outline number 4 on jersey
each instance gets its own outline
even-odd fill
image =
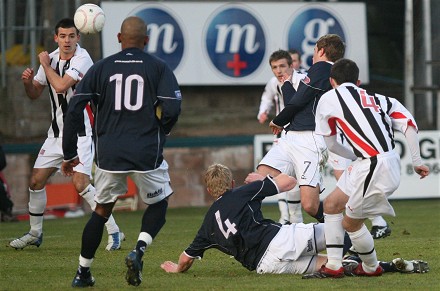
[[[365,108],[371,108],[375,110],[377,112],[379,112],[379,107],[375,102],[375,101],[374,97],[367,94],[365,90],[361,90],[360,93],[362,102],[362,106]]]
[[[220,230],[227,240],[231,233],[233,234],[237,233],[236,224],[234,223],[230,224],[232,223],[227,218],[224,222],[227,228],[226,230],[224,229],[222,220],[220,215],[220,211],[218,210],[215,214],[216,220]]]

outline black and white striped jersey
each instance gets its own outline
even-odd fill
[[[226,192],[215,201],[208,211],[205,217],[202,225],[193,241],[185,251],[188,256],[194,258],[202,258],[205,251],[211,248],[215,248],[227,254],[232,256],[246,268],[250,270],[255,270],[258,264],[272,240],[280,230],[281,224],[275,222],[269,219],[265,219],[261,211],[262,200],[266,197],[274,195],[278,193],[278,189],[274,181],[267,176],[263,181],[258,181],[235,188]]]
[[[75,88],[75,86],[70,87],[66,92],[58,93],[48,81],[44,70],[40,64],[40,66],[37,73],[33,79],[44,86],[49,86],[49,90],[52,118],[51,125],[48,131],[48,137],[62,137],[64,123],[63,121],[70,99],[73,95]],[[88,52],[77,44],[77,46],[73,57],[68,60],[60,60],[59,48],[49,54],[51,67],[55,70],[56,73],[62,77],[67,74],[75,80],[79,82],[93,64],[93,62]],[[79,136],[92,136],[92,130],[93,116],[91,110],[84,110],[84,117],[83,124],[78,132]]]
[[[316,133],[321,135],[328,136],[337,134],[337,127],[341,130],[348,143],[352,148],[357,157],[366,158],[372,157],[378,154],[390,151],[394,149],[394,129],[404,133],[408,126],[413,126],[417,131],[417,126],[413,116],[398,100],[378,94],[370,94],[365,90],[351,83],[344,83],[335,89],[331,90],[323,95],[318,104],[316,112]]]

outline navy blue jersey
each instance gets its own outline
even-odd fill
[[[93,132],[96,151],[95,159],[98,167],[104,170],[117,172],[138,171],[146,171],[155,169],[163,162],[163,149],[165,138],[177,121],[181,108],[181,93],[176,79],[170,68],[161,60],[144,52],[137,48],[129,48],[104,59],[92,66],[77,87],[75,94],[71,99],[65,121],[63,145],[64,156],[66,160],[76,157],[76,135],[79,122],[78,116],[87,103],[91,102],[96,111]],[[156,108],[159,104],[161,109],[161,118],[156,117]]]
[[[282,87],[283,98],[288,103],[285,103],[285,108],[275,117],[273,121],[276,125],[283,126],[289,125],[285,129],[288,131],[302,131],[315,130],[315,115],[316,107],[320,97],[326,92],[332,89],[329,79],[332,64],[328,62],[322,61],[312,65],[308,71],[307,77],[300,81],[297,92],[290,82],[285,82]]]
[[[265,197],[277,194],[278,190],[274,181],[268,177],[262,181],[258,181],[227,191],[215,201],[208,211],[205,217],[202,225],[193,241],[185,251],[187,255],[194,258],[199,257],[203,257],[204,252],[208,249],[215,248],[227,254],[232,256],[246,268],[250,270],[255,270],[261,258],[272,240],[281,228],[281,224],[275,222],[269,219],[264,219],[261,210],[262,201]]]

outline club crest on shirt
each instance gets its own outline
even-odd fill
[[[75,68],[70,69],[74,71],[79,75],[77,76],[81,79],[82,79],[84,75],[78,70]]]
[[[177,99],[182,99],[181,91],[179,90],[178,90],[174,92]]]
[[[44,155],[45,154],[45,150],[43,149],[41,149],[39,153],[39,155]]]

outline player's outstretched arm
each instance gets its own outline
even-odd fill
[[[420,177],[420,179],[422,179],[429,175],[429,168],[425,165],[421,165],[419,166],[414,166],[414,170]]]
[[[423,165],[421,160],[420,153],[419,142],[417,134],[417,130],[416,128],[412,126],[408,126],[404,134],[408,144],[410,151],[414,167],[414,171],[420,176],[420,179],[422,179],[429,175],[429,168],[425,165]]]
[[[280,192],[280,193],[288,191],[292,189],[296,186],[297,182],[297,180],[293,177],[283,173],[282,173],[277,176],[274,179]]]
[[[165,272],[170,273],[177,273],[186,272],[192,265],[194,261],[194,259],[189,257],[183,252],[180,256],[179,258],[179,262],[177,264],[171,261],[165,261],[165,262],[161,264],[161,267]]]

